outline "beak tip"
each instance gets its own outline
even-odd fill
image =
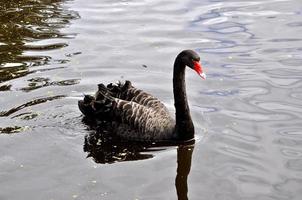
[[[206,78],[206,74],[204,73],[199,74],[201,77],[202,78],[205,80]]]

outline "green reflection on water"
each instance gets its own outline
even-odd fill
[[[25,76],[31,72],[29,67],[47,64],[52,59],[44,52],[50,50],[54,50],[66,47],[67,43],[64,42],[54,43],[48,40],[45,42],[46,39],[61,38],[72,38],[72,35],[64,33],[60,30],[68,25],[72,19],[80,18],[77,12],[69,10],[62,4],[66,1],[58,0],[43,0],[27,1],[12,0],[10,1],[3,1],[0,5],[0,83],[6,81],[20,77]],[[7,86],[3,90],[8,88]]]

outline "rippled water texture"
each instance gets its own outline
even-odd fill
[[[214,199],[300,200],[302,195],[302,37],[302,4],[300,0],[216,1],[187,0],[183,1],[169,0],[124,0],[120,1],[74,0],[39,0],[21,1],[12,0],[0,2],[0,187],[0,199],[178,199]],[[103,140],[96,134],[94,125],[85,121],[77,107],[77,101],[85,94],[93,94],[98,82],[106,83],[130,79],[134,85],[158,96],[173,112],[172,85],[172,66],[174,58],[181,49],[195,49],[200,55],[208,78],[205,82],[190,70],[187,74],[188,97],[196,129],[196,143],[179,146],[161,146],[130,143],[114,143]]]

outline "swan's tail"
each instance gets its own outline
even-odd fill
[[[84,115],[88,117],[91,117],[99,119],[107,120],[111,118],[116,104],[115,99],[112,95],[113,95],[111,91],[107,89],[104,85],[100,84],[99,87],[96,97],[94,97],[89,95],[85,95],[83,100],[78,101],[78,104],[79,108]]]
[[[128,100],[126,99],[127,93],[128,93],[130,88],[132,88],[132,85],[130,81],[127,80],[123,83],[119,82],[115,84],[111,83],[107,85],[107,87],[106,88],[103,84],[99,84],[99,91],[104,91],[104,88],[108,94],[112,97],[118,98],[124,100]]]
[[[104,120],[108,120],[112,119],[116,107],[117,101],[117,99],[126,100],[130,88],[132,88],[132,85],[130,81],[126,81],[123,83],[119,82],[116,84],[109,83],[106,87],[103,83],[98,85],[98,90],[95,95],[95,97],[90,95],[85,95],[83,100],[78,101],[78,105],[80,110],[85,116]]]
[[[95,99],[94,97],[89,95],[85,95],[83,100],[79,100],[78,102],[78,106],[81,112],[86,116],[94,116],[95,111],[92,106],[92,102],[96,100]]]

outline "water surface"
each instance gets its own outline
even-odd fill
[[[227,1],[169,0],[120,1],[72,0],[41,0],[37,1],[8,1],[0,4],[0,125],[0,199],[178,199],[229,199],[292,199],[299,200],[302,195],[302,103],[302,53],[302,3],[298,0]],[[200,54],[208,79],[204,82],[192,70],[187,73],[187,88],[191,111],[196,129],[196,142],[192,144],[160,147],[124,144],[100,143],[94,129],[86,123],[77,107],[77,101],[85,94],[93,94],[100,82],[109,83],[118,80],[131,80],[133,84],[159,97],[173,113],[172,84],[172,65],[175,57],[182,49],[195,49]]]

